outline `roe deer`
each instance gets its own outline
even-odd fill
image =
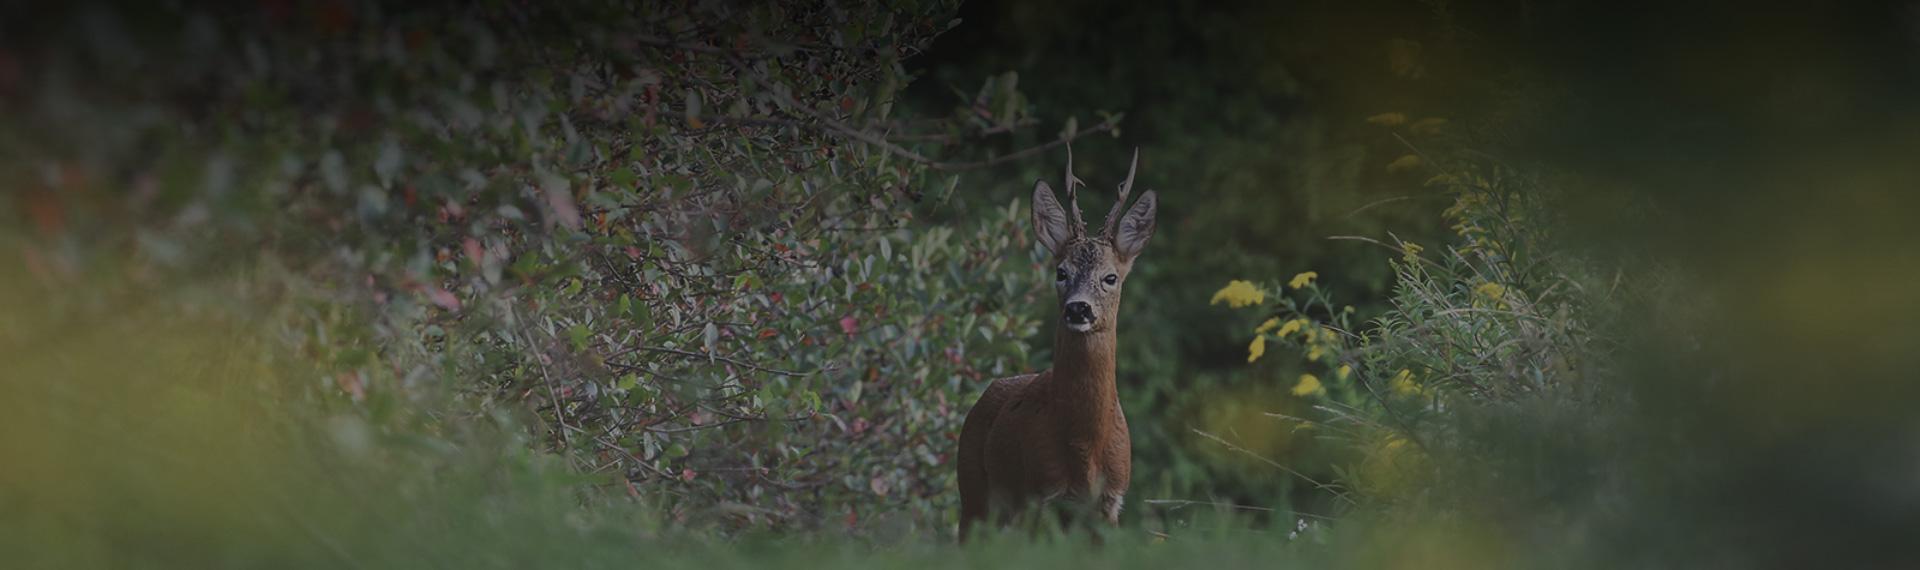
[[[1038,240],[1053,255],[1060,316],[1054,334],[1053,367],[1037,373],[999,379],[990,384],[966,417],[959,442],[960,540],[965,541],[972,526],[992,515],[997,525],[1005,525],[1030,507],[1062,499],[1096,507],[1107,523],[1116,525],[1131,473],[1129,430],[1115,388],[1115,350],[1121,289],[1134,261],[1153,232],[1157,196],[1150,190],[1122,217],[1137,167],[1138,150],[1100,235],[1088,236],[1080,214],[1069,148],[1066,175],[1068,208],[1064,211],[1045,181],[1037,182],[1033,197],[1033,221]],[[1061,511],[1062,523],[1071,523],[1071,512]]]

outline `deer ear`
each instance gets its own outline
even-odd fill
[[[1121,260],[1131,262],[1142,250],[1154,231],[1157,200],[1155,192],[1149,190],[1131,207],[1119,223],[1114,236],[1114,246]]]
[[[1069,241],[1070,230],[1067,216],[1047,182],[1039,181],[1036,185],[1033,197],[1033,223],[1038,240],[1049,252],[1057,254],[1060,247]]]

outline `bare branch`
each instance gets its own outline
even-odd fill
[[[725,356],[711,355],[670,348],[636,345],[613,355],[616,357],[640,351],[669,354],[697,358],[709,358],[759,371],[795,377],[804,377],[819,371],[800,372],[769,368]]]
[[[985,160],[965,162],[939,162],[927,164],[932,169],[946,171],[961,171],[985,168],[1023,159],[1040,154],[1057,147],[1065,145],[1088,135],[1109,131],[1117,127],[1119,118],[1115,117],[1093,127],[1079,131],[1072,135]]]
[[[1355,502],[1347,493],[1334,486],[1320,482],[1298,471],[1232,443],[1214,434],[1199,429],[1189,428],[1193,432],[1213,441],[1229,449],[1265,463],[1308,482],[1317,488],[1331,492],[1336,497],[1351,503]]]

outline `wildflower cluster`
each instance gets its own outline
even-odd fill
[[[1267,313],[1252,329],[1247,361],[1258,362],[1277,344],[1297,349],[1304,370],[1287,373],[1288,395],[1310,403],[1310,414],[1273,414],[1329,441],[1338,440],[1361,460],[1342,472],[1341,488],[1378,498],[1401,497],[1418,490],[1406,475],[1425,464],[1426,442],[1447,440],[1450,428],[1441,419],[1450,402],[1461,400],[1501,403],[1521,395],[1556,388],[1577,375],[1587,356],[1589,326],[1574,316],[1587,314],[1578,299],[1541,284],[1568,280],[1578,272],[1559,271],[1531,253],[1542,248],[1532,197],[1517,195],[1517,188],[1537,186],[1538,178],[1518,176],[1504,167],[1465,160],[1436,163],[1430,155],[1416,152],[1394,159],[1387,170],[1430,169],[1437,171],[1424,185],[1449,191],[1454,201],[1442,213],[1458,237],[1456,242],[1433,248],[1397,239],[1381,243],[1398,254],[1388,259],[1396,280],[1388,311],[1356,324],[1353,307],[1337,305],[1315,271],[1302,271],[1286,281],[1264,285],[1234,279],[1214,295],[1214,302]],[[1387,113],[1368,118],[1370,124],[1414,131],[1404,114]]]

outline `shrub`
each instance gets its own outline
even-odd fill
[[[1037,279],[1017,204],[951,227],[915,228],[908,222],[947,210],[962,171],[1031,154],[1114,128],[1118,117],[1067,132],[1024,154],[981,157],[975,142],[1033,125],[1013,75],[995,77],[946,116],[907,116],[893,109],[897,92],[913,78],[902,64],[951,24],[951,1],[880,5],[630,6],[625,3],[497,4],[467,11],[334,1],[229,12],[81,10],[51,14],[23,82],[10,85],[1,172],[22,183],[17,240],[47,291],[82,281],[146,288],[245,273],[285,341],[321,368],[320,394],[412,431],[445,432],[455,419],[504,412],[531,425],[540,444],[607,488],[647,499],[677,521],[724,525],[864,525],[874,514],[899,513],[901,525],[942,527],[954,515],[948,438],[982,380],[1022,369],[1034,323],[1007,310],[1033,298]],[[108,308],[78,306],[75,318],[110,318]]]
[[[1482,459],[1461,434],[1464,407],[1590,406],[1611,361],[1607,323],[1616,307],[1605,300],[1612,288],[1543,228],[1552,226],[1550,185],[1541,175],[1525,173],[1469,153],[1439,159],[1420,151],[1392,160],[1389,169],[1423,165],[1434,172],[1423,185],[1448,192],[1453,202],[1442,214],[1455,232],[1454,242],[1430,248],[1410,241],[1357,238],[1389,249],[1394,282],[1387,309],[1364,321],[1355,307],[1339,305],[1312,270],[1302,272],[1283,283],[1229,282],[1212,301],[1264,313],[1247,349],[1249,363],[1264,357],[1272,344],[1300,351],[1310,370],[1290,380],[1290,394],[1304,405],[1303,413],[1267,413],[1290,430],[1339,447],[1332,460],[1336,478],[1320,487],[1326,492],[1371,506],[1431,498],[1436,478],[1430,455],[1444,448],[1447,461],[1469,463]]]

